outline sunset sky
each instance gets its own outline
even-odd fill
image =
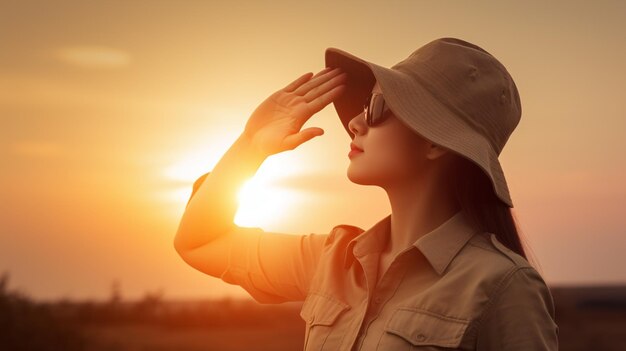
[[[478,44],[502,61],[517,82],[523,106],[522,119],[500,156],[524,239],[548,284],[626,284],[626,98],[626,1],[373,1],[34,1],[0,1],[0,272],[10,273],[9,286],[38,299],[107,298],[114,280],[119,282],[124,297],[137,298],[149,291],[162,291],[168,298],[193,298],[246,295],[244,290],[194,270],[180,259],[173,247],[173,237],[195,178],[210,170],[241,132],[251,112],[266,97],[304,73],[323,69],[325,48],[336,47],[389,68],[432,39],[453,36]],[[346,175],[350,139],[330,104],[304,125],[322,127],[326,133],[294,150],[270,157],[260,169],[238,213],[237,224],[290,234],[328,233],[333,226],[344,223],[367,229],[391,211],[382,189],[351,184]]]

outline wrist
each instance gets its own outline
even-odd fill
[[[252,136],[244,132],[239,136],[235,142],[238,150],[241,154],[246,156],[246,158],[252,161],[256,161],[259,165],[269,156],[262,152],[259,148],[255,146],[252,140]]]

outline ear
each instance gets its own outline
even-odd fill
[[[450,151],[446,149],[439,145],[432,143],[429,142],[428,149],[426,155],[427,159],[434,160],[442,157],[450,153]]]

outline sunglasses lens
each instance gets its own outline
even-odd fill
[[[366,102],[365,107],[365,117],[367,125],[371,127],[379,124],[383,121],[386,114],[383,113],[385,109],[383,96],[380,94],[370,94]]]
[[[372,95],[369,95],[364,104],[364,110],[366,123],[369,127],[371,124],[371,103]]]

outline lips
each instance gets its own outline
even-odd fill
[[[348,157],[352,159],[354,157],[359,154],[363,153],[363,149],[362,149],[355,144],[354,143],[350,143],[350,146],[351,150],[348,154]]]
[[[363,152],[363,149],[362,149],[354,144],[355,143],[352,143],[350,144],[351,150],[355,151],[354,150],[358,151]]]

